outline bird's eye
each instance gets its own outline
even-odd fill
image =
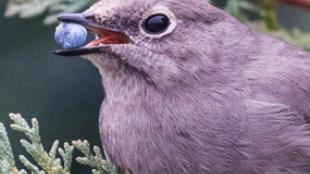
[[[166,15],[162,14],[154,14],[146,19],[143,24],[143,27],[146,32],[152,34],[158,34],[162,33],[166,31],[170,24],[170,20],[169,19]]]

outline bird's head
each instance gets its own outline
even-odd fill
[[[211,77],[222,70],[238,64],[238,55],[246,53],[237,49],[242,47],[246,50],[247,44],[242,45],[239,41],[247,39],[245,35],[247,28],[240,24],[234,19],[221,10],[209,5],[206,0],[102,0],[81,14],[66,14],[59,17],[59,21],[66,22],[77,23],[83,25],[92,33],[97,35],[96,39],[91,42],[86,46],[75,49],[67,49],[59,50],[55,53],[65,56],[74,56],[79,55],[92,61],[98,68],[104,77],[114,79],[134,79],[157,87],[162,89],[173,88],[181,84],[191,83],[191,79],[200,79],[199,74],[203,73]]]

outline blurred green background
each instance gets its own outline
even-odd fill
[[[55,56],[50,52],[58,48],[53,39],[53,34],[55,26],[46,26],[42,24],[43,17],[37,17],[30,19],[24,20],[17,18],[4,18],[4,15],[0,15],[0,100],[0,122],[4,122],[8,126],[10,122],[7,115],[11,112],[20,112],[27,120],[35,116],[40,121],[42,140],[47,147],[50,147],[54,140],[58,139],[62,142],[77,139],[87,139],[93,144],[100,145],[98,125],[98,115],[101,102],[104,97],[99,74],[95,68],[90,62],[77,58],[66,58]],[[296,8],[281,5],[278,9],[281,24],[287,28],[292,28],[297,26],[306,31],[310,31],[310,13]],[[24,150],[17,141],[22,138],[18,133],[9,130],[9,136],[10,136],[15,154],[23,154]],[[73,173],[85,173],[86,169],[82,167],[73,166]],[[0,1],[0,12],[4,13],[6,6],[6,1]]]

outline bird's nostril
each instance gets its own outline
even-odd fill
[[[86,15],[85,18],[88,22],[95,23],[96,23],[96,19],[95,15]]]

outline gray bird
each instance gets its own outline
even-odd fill
[[[90,32],[97,34],[97,38],[85,46],[75,49],[64,49],[54,52],[59,55],[68,56],[81,55],[92,62],[99,70],[106,95],[100,114],[100,130],[103,147],[107,157],[119,170],[119,174],[310,174],[310,129],[309,125],[310,115],[310,58],[309,53],[274,38],[254,32],[223,11],[208,4],[206,0],[102,0],[81,14],[66,14],[59,17],[60,22],[75,23],[85,26]]]

